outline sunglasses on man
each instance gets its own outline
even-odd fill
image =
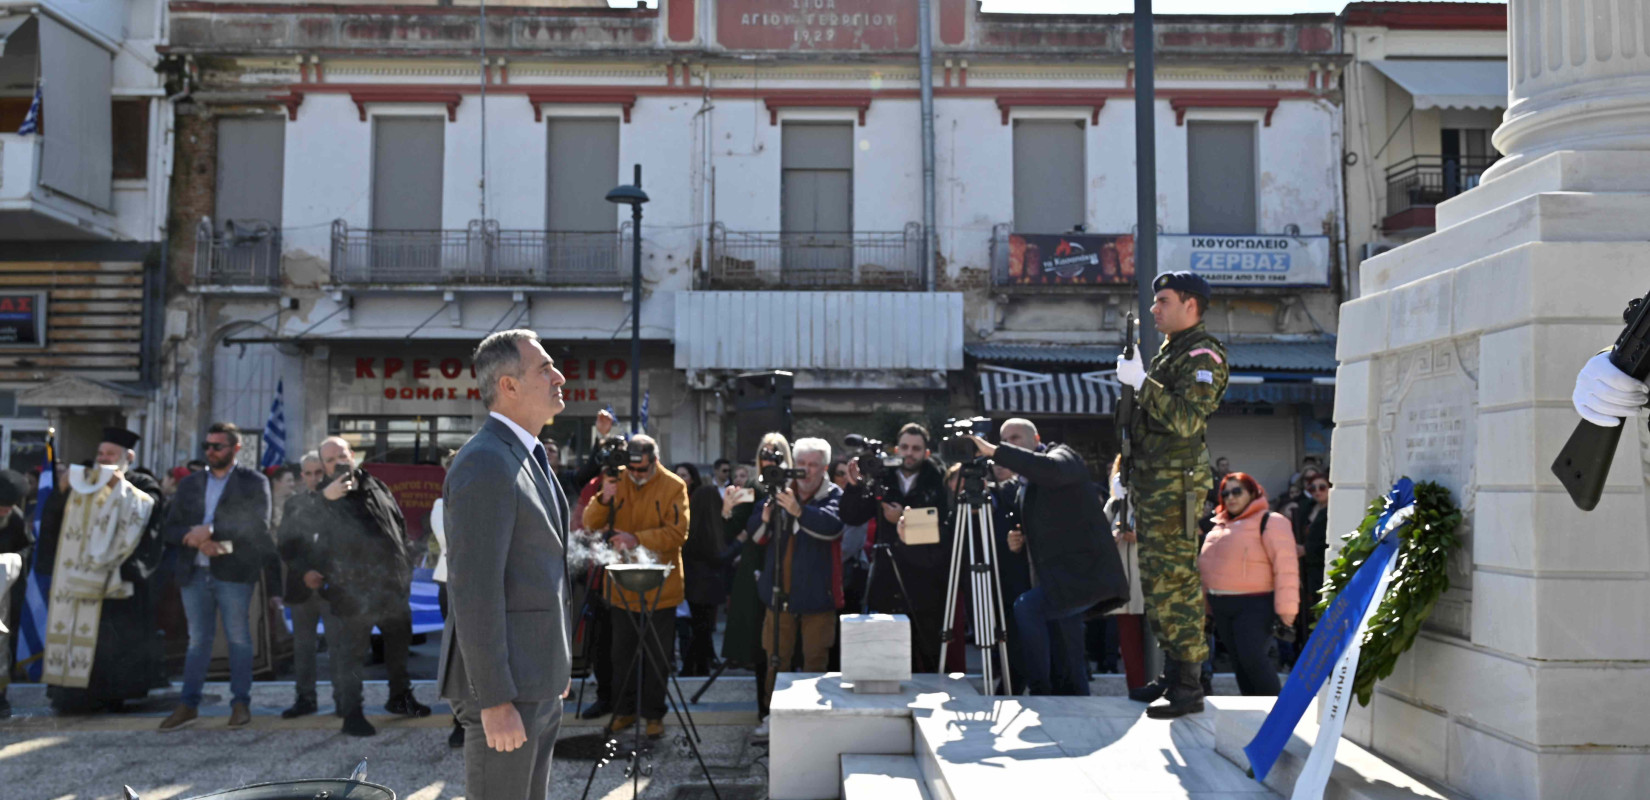
[[[231,449],[232,445],[227,443],[219,443],[207,442],[202,444],[202,449],[205,451],[212,452]]]

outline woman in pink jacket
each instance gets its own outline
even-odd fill
[[[1243,695],[1276,696],[1280,689],[1278,675],[1267,654],[1275,618],[1285,626],[1292,626],[1300,607],[1300,586],[1298,561],[1290,520],[1271,511],[1263,489],[1247,473],[1233,472],[1224,477],[1220,486],[1220,504],[1199,556],[1199,568],[1218,636],[1234,658],[1238,685]]]

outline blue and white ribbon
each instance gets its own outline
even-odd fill
[[[1331,682],[1317,742],[1295,786],[1293,800],[1321,797],[1334,761],[1334,754],[1350,705],[1354,699],[1353,686],[1363,636],[1390,583],[1401,531],[1414,513],[1414,485],[1409,478],[1401,478],[1386,497],[1386,506],[1371,535],[1378,541],[1375,548],[1330,605],[1306,645],[1279,696],[1254,739],[1244,748],[1257,781],[1263,781],[1290,739],[1299,720],[1326,680]]]

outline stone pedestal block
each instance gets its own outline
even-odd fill
[[[901,692],[901,683],[911,680],[911,633],[909,621],[905,615],[863,614],[840,616],[842,681],[852,684],[855,692],[861,694],[892,694]]]

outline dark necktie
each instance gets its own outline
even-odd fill
[[[541,468],[543,474],[548,481],[550,474],[546,453],[542,444],[534,446],[533,454],[536,461]]]

